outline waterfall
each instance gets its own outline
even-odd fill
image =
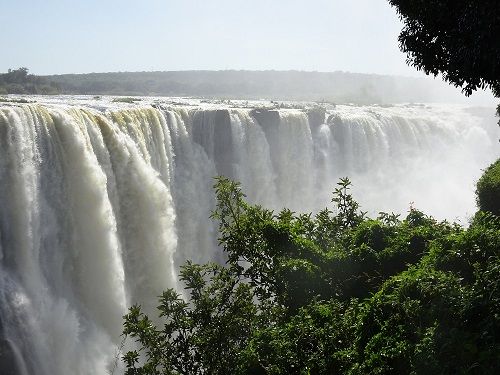
[[[354,193],[364,209],[375,215],[381,210],[405,213],[410,204],[440,218],[465,220],[475,211],[474,184],[483,169],[500,155],[497,141],[500,135],[492,109],[446,105],[350,106],[320,107],[292,104],[279,109],[269,103],[205,103],[191,99],[178,103],[168,99],[130,104],[65,97],[45,99],[42,104],[0,104],[0,365],[12,373],[27,375],[107,374],[114,362],[126,307],[139,302],[147,312],[154,312],[157,297],[165,288],[183,289],[177,282],[177,270],[188,258],[195,262],[224,261],[217,247],[216,225],[208,219],[214,206],[213,177],[221,174],[240,181],[249,201],[275,209],[288,207],[297,212],[316,211],[328,205],[338,177],[349,176],[354,184]]]

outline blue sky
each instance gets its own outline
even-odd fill
[[[397,39],[401,25],[394,9],[385,0],[129,0],[0,0],[0,42],[3,50],[0,60],[0,72],[26,65],[33,73],[44,74],[121,71],[218,69],[285,70],[334,71],[339,70],[355,72],[418,76],[422,74],[405,65],[405,55],[399,51]]]

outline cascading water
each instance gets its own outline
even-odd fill
[[[167,99],[148,105],[145,98],[139,105],[114,104],[105,98],[98,101],[67,98],[46,99],[44,104],[4,104],[0,109],[0,373],[55,375],[78,374],[106,374],[113,364],[121,330],[122,316],[131,303],[140,303],[150,313],[156,305],[156,298],[167,287],[177,287],[176,270],[187,259],[199,262],[222,259],[217,247],[216,228],[209,218],[214,202],[212,177],[223,174],[240,181],[249,200],[276,209],[286,206],[297,211],[314,211],[327,205],[338,177],[349,176],[353,182],[355,195],[369,212],[376,213],[380,210],[406,211],[411,201],[418,208],[437,217],[463,220],[474,211],[474,183],[484,168],[499,155],[497,141],[500,136],[492,110],[452,106],[334,107],[323,109],[315,107],[265,108],[264,102],[239,107],[190,101],[178,105]]]

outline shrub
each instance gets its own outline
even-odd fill
[[[483,211],[487,211],[492,213],[495,215],[500,216],[500,159],[489,166],[479,180],[477,184],[476,194],[476,198],[479,209]]]

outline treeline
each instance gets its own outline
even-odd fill
[[[246,71],[242,70],[206,71],[123,72],[55,75],[47,76],[38,76],[28,73],[28,68],[19,68],[0,75],[0,94],[46,94],[148,96],[178,96],[227,99],[258,99],[312,101],[339,103],[372,104],[387,104],[407,102],[461,102],[463,98],[458,91],[439,81],[423,78],[414,78],[340,72],[268,71]]]
[[[7,73],[0,74],[0,95],[13,94],[35,94],[52,95],[60,93],[60,89],[57,83],[45,77],[29,74],[29,70],[25,66],[18,69],[9,69]]]
[[[262,71],[223,70],[225,71],[176,71],[154,72],[130,72],[75,74],[48,76],[50,80],[56,82],[65,94],[141,95],[156,96],[188,96],[214,98],[252,99],[304,100],[323,101],[341,103],[383,103],[436,101],[443,97],[453,95],[453,90],[439,83],[423,79],[340,72]]]
[[[500,159],[488,169],[478,185],[478,202],[481,208],[466,229],[456,224],[437,221],[412,207],[404,218],[384,212],[374,219],[367,218],[349,192],[350,182],[342,179],[333,194],[334,210],[325,209],[316,215],[294,213],[286,209],[278,213],[246,203],[238,184],[220,177],[216,185],[217,206],[213,216],[219,223],[220,243],[227,257],[227,265],[186,263],[181,269],[180,280],[186,288],[187,302],[172,288],[160,297],[157,315],[152,319],[138,306],[133,306],[125,317],[124,334],[137,342],[140,349],[127,352],[123,357],[128,375],[149,374],[237,374],[241,375],[292,374],[498,374],[500,369],[500,212],[497,198],[500,191]]]

